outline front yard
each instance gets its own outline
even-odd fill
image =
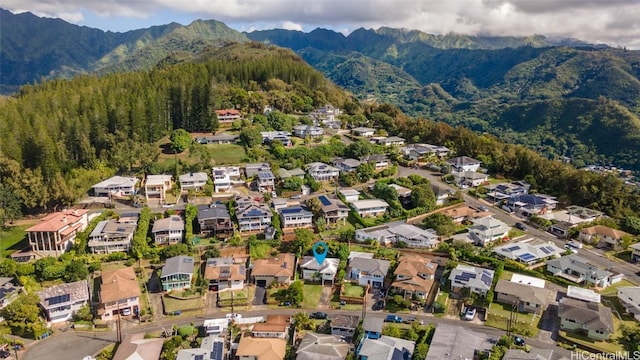
[[[304,299],[302,303],[302,307],[309,309],[318,309],[323,289],[323,286],[321,285],[304,284],[303,287]]]
[[[218,293],[218,305],[223,308],[230,308],[232,299],[234,307],[244,307],[248,308],[252,301],[254,295],[255,287],[247,287],[246,289],[238,290],[226,290]]]
[[[176,312],[193,311],[199,311],[204,310],[204,303],[202,297],[200,296],[193,298],[180,299],[164,295],[162,299],[164,307],[164,312],[167,314],[176,314]]]
[[[343,296],[354,297],[360,297],[364,296],[365,289],[363,287],[356,284],[355,285],[347,282],[343,283],[342,294]]]
[[[521,335],[532,337],[536,337],[539,331],[538,324],[540,320],[540,316],[532,314],[515,312],[514,314],[514,321],[511,327],[514,332]],[[511,314],[511,305],[507,305],[495,303],[492,303],[487,312],[485,325],[500,329],[507,330],[508,325]]]

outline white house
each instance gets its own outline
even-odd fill
[[[473,172],[477,171],[482,163],[481,161],[466,156],[462,156],[447,160],[447,164],[451,165],[452,172],[458,172],[473,171]]]
[[[194,270],[194,259],[189,256],[176,256],[166,260],[165,264],[161,270],[160,281],[162,285],[162,289],[165,291],[177,290],[190,288],[192,282]]]
[[[278,210],[281,222],[282,229],[293,228],[309,228],[313,226],[313,214],[307,208],[300,205],[283,208]]]
[[[344,159],[340,158],[333,161],[332,164],[340,170],[340,171],[345,172],[352,172],[357,170],[357,169],[361,164],[362,163],[358,160],[350,158]]]
[[[179,180],[181,191],[188,191],[192,189],[197,191],[202,190],[208,181],[208,175],[203,172],[192,173],[188,173],[180,175]]]
[[[83,280],[75,282],[56,285],[45,289],[37,293],[40,299],[40,304],[44,311],[48,322],[52,324],[65,321],[70,320],[73,314],[88,303],[90,298],[88,281]]]
[[[382,287],[390,265],[390,261],[357,256],[357,257],[350,258],[348,266],[348,273],[351,279],[357,280],[360,286],[370,285],[374,288]]]
[[[170,190],[172,186],[172,175],[161,174],[163,175],[148,175],[145,182],[145,195],[148,202],[150,198],[151,199],[157,199],[164,202],[166,192]]]
[[[106,197],[115,196],[120,197],[131,196],[135,194],[136,189],[135,187],[138,181],[138,179],[134,177],[130,177],[114,176],[99,183],[94,185],[92,188],[95,197]]]
[[[452,291],[459,292],[464,288],[468,288],[470,292],[485,296],[490,289],[492,285],[494,274],[493,270],[486,269],[467,265],[459,264],[456,268],[452,269],[449,278],[451,285]]]
[[[509,226],[501,221],[489,216],[490,217],[485,217],[474,220],[473,225],[469,227],[469,235],[475,244],[481,246],[485,246],[489,243],[506,237],[511,229]]]
[[[229,191],[232,187],[230,175],[226,170],[226,168],[213,168],[212,171],[214,190],[216,193]]]
[[[339,190],[339,192],[344,198],[347,203],[352,203],[350,202],[358,201],[359,199],[360,192],[358,190],[354,189],[343,189]]]
[[[536,263],[549,258],[559,257],[566,251],[559,247],[552,242],[548,242],[531,238],[525,240],[513,243],[509,243],[494,247],[492,250],[495,254],[511,260],[518,261],[528,265]]]
[[[640,287],[636,286],[626,286],[622,287],[617,287],[618,292],[617,296],[627,312],[633,315],[636,321],[640,321]]]
[[[129,222],[122,218],[118,220],[113,219],[100,221],[96,226],[89,236],[88,246],[92,253],[103,254],[109,254],[113,252],[126,252],[130,250],[133,238],[133,235],[137,226],[137,221]]]
[[[588,283],[598,287],[606,287],[621,280],[622,274],[616,274],[590,263],[587,259],[583,258],[576,254],[569,255],[547,261],[547,265],[546,269],[553,275],[559,276],[579,284],[584,284]]]
[[[236,200],[235,212],[238,223],[238,227],[239,231],[263,231],[268,228],[271,224],[273,214],[267,205],[263,203],[257,202],[247,196]]]
[[[314,180],[319,181],[327,181],[335,179],[339,176],[339,169],[329,165],[319,162],[314,162],[307,165],[307,170],[309,174]]]
[[[300,263],[300,267],[303,273],[303,280],[316,281],[320,280],[323,285],[325,281],[329,281],[333,284],[340,260],[337,258],[325,258],[322,263],[319,263],[314,256],[305,256]]]
[[[155,243],[159,245],[165,245],[176,244],[182,242],[185,224],[183,219],[178,215],[172,215],[166,218],[156,220],[153,225],[152,232]]]
[[[351,129],[351,133],[356,136],[367,137],[372,137],[377,129],[365,127],[358,127],[356,128]]]
[[[295,125],[293,128],[294,135],[300,138],[304,138],[309,137],[314,138],[323,136],[324,132],[325,131],[321,128],[316,126],[306,125]]]
[[[353,209],[362,217],[378,217],[384,215],[389,205],[384,200],[376,199],[368,199],[366,200],[361,200],[355,201],[350,204]]]
[[[272,191],[275,187],[275,177],[271,170],[265,170],[267,171],[262,171],[258,172],[257,177],[257,181],[256,179],[258,190],[261,191]]]
[[[439,245],[439,238],[435,231],[431,229],[426,230],[413,225],[402,222],[394,222],[368,228],[357,229],[355,233],[355,240],[360,241],[375,240],[380,242],[380,244],[385,246],[395,243],[404,242],[408,247],[425,248],[431,248]]]

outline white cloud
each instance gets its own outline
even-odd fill
[[[293,30],[302,31],[303,29],[302,25],[289,21],[284,21],[280,26],[280,28],[288,30]]]
[[[4,0],[2,7],[14,11],[31,11],[40,15],[63,18],[72,22],[83,21],[82,13],[91,13],[117,22],[119,17],[136,18],[150,18],[160,13],[188,14],[194,18],[215,19],[238,25],[244,29],[278,27],[307,30],[317,26],[330,27],[338,31],[362,27],[373,28],[384,26],[410,28],[438,34],[453,32],[464,34],[521,35],[539,34],[575,38],[593,42],[600,42],[640,49],[640,1],[636,0],[402,0],[169,0],[56,0]]]

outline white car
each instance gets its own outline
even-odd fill
[[[464,320],[470,321],[474,319],[476,314],[476,309],[471,307],[468,307],[464,315]]]

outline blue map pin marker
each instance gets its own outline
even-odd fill
[[[312,248],[313,254],[318,264],[322,264],[324,261],[328,253],[328,247],[326,243],[324,242],[316,242]],[[319,253],[318,251],[318,247],[322,247],[324,249],[323,253]]]

